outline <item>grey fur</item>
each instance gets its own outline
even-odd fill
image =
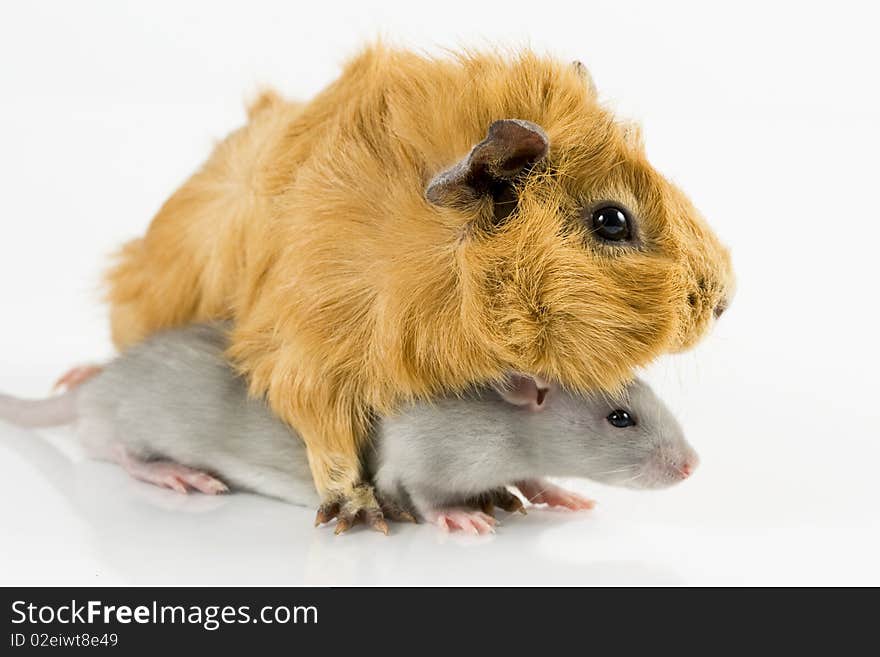
[[[493,388],[481,388],[464,398],[443,398],[432,404],[416,404],[381,422],[380,440],[376,440],[372,459],[376,486],[385,497],[404,490],[418,511],[451,505],[491,489],[544,476],[587,478],[607,484],[637,488],[662,488],[681,481],[684,464],[696,465],[697,455],[686,441],[678,422],[648,385],[638,379],[627,386],[623,398],[616,400],[602,395],[576,396],[553,387],[539,411],[510,405]],[[615,409],[626,409],[637,421],[636,427],[615,428],[605,419]]]
[[[639,487],[663,487],[679,481],[682,464],[697,460],[674,417],[645,383],[636,380],[626,388],[626,400],[613,401],[601,395],[580,397],[553,388],[539,411],[512,405],[491,387],[479,387],[463,397],[449,397],[405,407],[398,415],[377,421],[366,465],[382,498],[412,504],[418,513],[456,503],[487,490],[542,476],[584,477],[611,484]],[[163,332],[132,348],[110,363],[100,374],[65,396],[39,402],[0,398],[0,417],[19,422],[26,416],[29,426],[59,424],[74,418],[57,412],[74,402],[80,439],[92,455],[113,460],[113,450],[120,445],[133,457],[144,460],[169,460],[216,475],[232,488],[247,490],[305,505],[318,504],[302,440],[271,413],[264,401],[248,397],[246,382],[236,374],[225,358],[226,326],[218,324],[193,326]],[[620,429],[611,426],[605,418],[614,408],[626,408],[637,420],[637,426]],[[47,413],[39,420],[40,403]]]

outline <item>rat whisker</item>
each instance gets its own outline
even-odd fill
[[[645,472],[644,471],[640,471],[633,476],[618,483],[618,485],[626,484],[631,483],[637,480],[645,474]]]
[[[639,466],[632,465],[628,466],[622,468],[604,471],[602,472],[593,473],[593,476],[599,476],[632,471]]]

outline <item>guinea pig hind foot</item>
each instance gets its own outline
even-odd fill
[[[559,507],[571,510],[588,510],[595,507],[595,501],[563,488],[543,479],[534,479],[517,482],[516,486],[531,504],[546,504],[552,507]]]

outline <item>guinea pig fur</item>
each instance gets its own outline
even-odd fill
[[[325,500],[352,500],[360,474],[359,452],[373,414],[390,415],[401,403],[500,379],[506,371],[524,372],[575,390],[619,390],[636,368],[663,354],[695,344],[729,300],[733,283],[729,254],[685,196],[649,165],[637,134],[599,104],[584,67],[533,54],[468,53],[436,58],[375,45],[354,58],[334,82],[308,103],[290,103],[270,91],[253,104],[247,124],[218,145],[206,163],[164,203],[144,236],[125,245],[108,277],[114,341],[123,349],[159,329],[194,321],[231,318],[235,326],[228,355],[249,381],[252,395],[265,395],[273,410],[305,438],[315,481]],[[596,211],[610,205],[626,217],[626,240],[607,240],[596,231]],[[365,492],[354,505],[376,506]]]

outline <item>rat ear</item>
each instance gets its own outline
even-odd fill
[[[515,406],[527,408],[534,411],[540,410],[543,406],[550,388],[550,384],[542,379],[517,373],[512,373],[505,380],[495,385],[495,389],[505,401]]]
[[[511,213],[517,204],[511,183],[520,174],[544,158],[548,149],[548,139],[542,128],[531,122],[515,119],[505,119],[493,122],[489,128],[487,137],[472,148],[467,157],[436,176],[429,183],[425,193],[427,200],[439,206],[457,206],[469,204],[482,196],[491,196],[496,205],[496,219],[501,220]]]

